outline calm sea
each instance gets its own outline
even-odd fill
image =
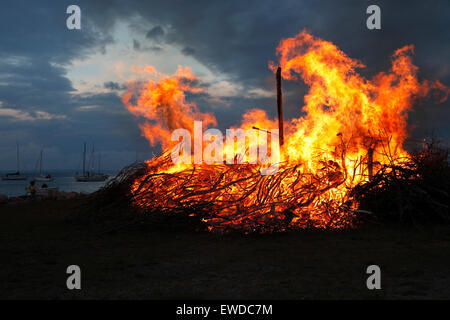
[[[91,193],[96,191],[104,185],[113,177],[114,177],[114,173],[107,172],[110,176],[110,178],[103,182],[77,182],[74,177],[74,173],[68,173],[52,174],[54,180],[50,182],[36,182],[37,186],[40,187],[45,183],[49,187],[55,187],[59,189],[59,191],[85,193]],[[15,196],[20,196],[26,194],[25,188],[29,183],[33,176],[32,174],[28,175],[28,180],[20,181],[16,181],[0,180],[0,194],[6,195],[10,197]]]

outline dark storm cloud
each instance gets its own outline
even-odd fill
[[[159,53],[163,51],[163,48],[159,46],[152,46],[148,48],[150,52],[151,51],[157,53]]]
[[[182,50],[182,53],[185,55],[193,55],[195,53],[195,49],[192,48],[192,47],[186,46],[188,47],[184,47]]]
[[[117,82],[109,81],[104,83],[104,88],[112,90],[118,90],[125,89],[124,85],[122,85]]]
[[[31,56],[36,59],[44,59],[56,63],[65,64],[69,63],[71,59],[85,56],[103,46],[112,40],[108,37],[103,37],[103,33],[98,32],[91,28],[86,28],[81,31],[73,31],[69,30],[65,27],[67,15],[65,12],[67,7],[70,3],[67,1],[40,1],[38,3],[23,1],[3,1],[2,6],[9,9],[2,10],[0,22],[1,56],[27,57]]]
[[[133,48],[134,50],[138,50],[138,52],[141,48],[140,42],[138,41],[139,40],[133,39]]]
[[[430,74],[439,73],[441,63],[448,64],[447,57],[450,52],[449,23],[450,2],[446,1],[425,2],[421,1],[376,1],[382,11],[382,30],[371,31],[366,28],[366,9],[371,1],[290,1],[205,1],[185,2],[179,1],[144,1],[111,2],[106,11],[99,2],[89,3],[90,10],[104,12],[92,15],[97,26],[110,25],[111,21],[125,20],[134,15],[140,15],[145,20],[159,25],[147,32],[146,37],[153,39],[164,36],[168,41],[177,45],[206,65],[234,77],[244,84],[253,85],[260,85],[268,74],[267,65],[268,60],[275,59],[275,49],[280,39],[294,35],[305,27],[315,35],[335,43],[351,56],[363,60],[368,66],[367,72],[372,73],[388,65],[390,56],[397,47],[413,42],[417,48],[416,62],[421,64]],[[171,26],[165,33],[161,26]]]
[[[136,51],[144,52],[146,51],[155,53],[159,53],[163,51],[163,48],[159,46],[143,46],[142,47],[141,42],[137,41],[139,40],[133,39],[133,49]]]
[[[276,60],[275,51],[280,39],[292,36],[305,28],[315,35],[336,44],[350,56],[361,60],[368,67],[359,71],[367,78],[390,67],[390,57],[397,48],[407,44],[414,44],[416,49],[413,61],[420,68],[420,78],[439,79],[446,84],[450,84],[450,1],[394,1],[380,0],[375,3],[381,7],[382,30],[367,30],[366,25],[366,9],[373,1],[296,0],[286,1],[194,1],[193,2],[176,1],[129,1],[125,4],[118,1],[112,2],[104,15],[96,14],[94,21],[100,26],[107,24],[106,20],[111,21],[126,20],[128,16],[140,15],[144,20],[159,25],[146,34],[163,38],[167,42],[178,46],[184,54],[189,54],[204,64],[248,88],[262,86],[268,89],[273,89],[273,77],[267,66],[268,60]],[[309,89],[303,84],[284,83],[287,92],[286,105],[288,116],[299,115],[299,109],[303,103],[303,94]],[[450,116],[449,101],[438,107],[446,109],[446,120]],[[235,117],[242,111],[242,107],[234,106],[235,114],[229,113],[229,117]],[[92,10],[103,11],[100,2],[92,3]],[[171,26],[163,32],[164,26]]]
[[[25,56],[21,56],[18,63],[12,63],[4,60],[0,62],[0,68],[2,76],[2,80],[0,84],[0,99],[3,103],[3,107],[26,109],[39,107],[46,111],[53,112],[60,111],[64,106],[60,102],[69,98],[70,92],[74,91],[71,83],[65,76],[65,70],[61,67],[51,65],[48,60],[41,57]]]
[[[41,110],[51,112],[66,112],[70,106],[67,102],[71,100],[71,95],[75,90],[66,76],[66,67],[75,58],[82,58],[98,50],[104,49],[105,44],[110,42],[110,38],[92,28],[86,28],[83,32],[77,31],[69,31],[65,26],[67,2],[42,1],[36,3],[13,1],[6,1],[2,5],[9,10],[2,10],[0,17],[0,78],[0,99],[3,107],[18,108],[22,110],[39,108]]]
[[[0,16],[0,150],[0,170],[14,167],[14,147],[16,140],[21,144],[24,162],[33,151],[36,155],[41,147],[52,148],[54,155],[49,154],[49,160],[47,164],[49,168],[73,168],[79,153],[76,148],[84,139],[89,140],[115,141],[115,137],[120,136],[116,118],[124,116],[110,111],[116,109],[124,109],[116,95],[108,98],[92,96],[89,101],[77,100],[74,96],[76,92],[67,76],[67,68],[75,58],[81,59],[95,52],[105,52],[105,45],[112,41],[110,35],[96,29],[94,25],[86,20],[81,30],[69,31],[66,27],[66,8],[73,2],[65,1],[3,1]],[[104,112],[94,120],[92,116],[77,110],[81,103],[96,105],[102,104],[109,113]],[[124,163],[111,161],[111,165],[116,167]],[[88,16],[82,9],[82,18]],[[83,8],[84,0],[77,3]],[[131,154],[135,153],[134,146],[131,146]],[[123,130],[125,134],[131,130]],[[135,124],[129,123],[130,127]]]
[[[157,41],[161,41],[165,33],[161,26],[157,26],[155,27],[154,27],[146,33],[146,38],[152,40]]]
[[[366,27],[366,9],[373,1],[298,0],[276,1],[216,1],[206,0],[190,1],[172,0],[160,1],[77,1],[82,10],[82,31],[70,31],[65,28],[66,9],[70,1],[42,1],[36,2],[4,1],[0,19],[0,107],[29,112],[38,110],[65,115],[66,119],[20,123],[0,116],[1,146],[14,145],[15,139],[58,145],[62,154],[73,156],[73,147],[85,140],[97,140],[110,155],[110,166],[119,166],[120,161],[114,159],[122,151],[134,154],[136,149],[143,147],[146,141],[137,139],[139,131],[133,118],[124,110],[116,91],[122,89],[119,83],[107,82],[99,85],[112,91],[108,94],[97,94],[86,97],[78,97],[65,71],[73,61],[107,49],[107,44],[112,42],[115,23],[121,21],[140,27],[133,30],[138,33],[129,40],[135,50],[163,54],[162,43],[178,47],[183,54],[191,57],[247,89],[259,86],[272,91],[274,78],[267,66],[268,60],[276,60],[275,49],[281,39],[293,36],[305,27],[314,35],[333,42],[352,57],[360,59],[368,67],[361,73],[370,76],[389,67],[389,57],[398,47],[411,43],[416,45],[414,63],[419,66],[421,78],[440,79],[444,84],[450,85],[450,4],[449,0],[435,1],[376,1],[382,12],[382,30],[369,31]],[[235,123],[244,109],[255,107],[267,109],[271,115],[275,115],[274,98],[251,99],[231,96],[226,102],[230,104],[229,109],[214,109],[219,122],[227,125]],[[436,126],[446,129],[450,113],[449,101],[441,105],[428,103],[413,113],[413,118],[421,121],[422,133]],[[304,84],[284,82],[285,106],[288,116],[298,115],[307,88]],[[208,95],[198,98],[200,108],[209,109]],[[442,128],[444,137],[450,134]]]

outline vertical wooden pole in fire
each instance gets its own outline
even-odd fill
[[[371,181],[373,177],[373,154],[374,150],[371,146],[368,150],[368,169],[369,181]]]
[[[277,107],[278,111],[279,127],[279,142],[280,148],[284,143],[284,133],[283,118],[282,101],[281,80],[281,67],[278,67],[276,74],[277,94]]]

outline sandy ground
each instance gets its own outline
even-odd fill
[[[450,227],[432,226],[417,228],[372,226],[350,231],[303,231],[269,235],[219,235],[167,228],[163,230],[147,226],[126,228],[113,232],[104,232],[111,227],[101,224],[81,225],[67,222],[66,217],[77,204],[75,200],[49,201],[0,206],[0,299],[90,299],[94,298],[161,299],[367,299],[450,298]],[[72,264],[80,265],[82,272],[82,290],[72,292],[66,288],[66,267]],[[382,273],[382,290],[369,291],[366,287],[366,267],[372,264],[380,265]]]

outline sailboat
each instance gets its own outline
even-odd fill
[[[9,173],[2,177],[2,180],[27,180],[27,176],[23,175],[20,174],[20,165],[19,150],[19,146],[17,142],[17,155],[16,153],[17,161],[17,171],[14,173]]]
[[[97,173],[89,171],[86,171],[86,143],[84,143],[83,158],[83,170],[82,174],[76,174],[75,177],[76,181],[81,182],[98,182],[105,181],[109,176],[106,174],[100,173],[100,157],[99,160],[99,169]],[[91,157],[94,157],[94,151],[93,149]]]
[[[40,167],[39,176],[35,177],[34,178],[35,181],[44,182],[49,182],[54,180],[50,174],[44,175],[42,173],[42,164],[43,154],[43,150],[41,150],[40,155]]]

